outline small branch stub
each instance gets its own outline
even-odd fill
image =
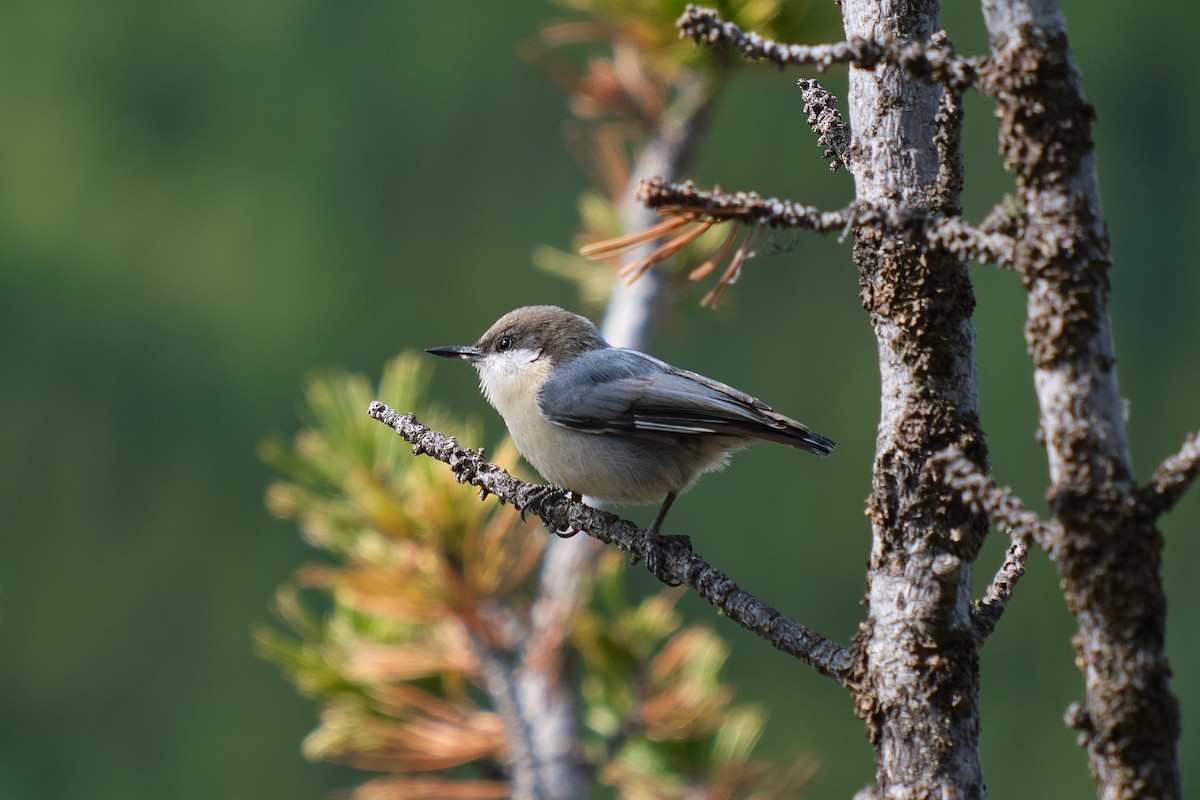
[[[1024,575],[1029,551],[1029,538],[1024,532],[1013,532],[1013,538],[1005,559],[982,598],[972,605],[972,621],[977,641],[981,644],[992,634],[1013,595],[1016,585]]]
[[[851,132],[848,125],[844,122],[840,111],[837,106],[837,98],[821,86],[815,79],[801,78],[796,82],[801,91],[808,123],[817,137],[818,145],[823,148],[822,157],[830,160],[830,170],[835,171],[842,166],[850,167]]]
[[[1200,473],[1200,433],[1193,433],[1186,440],[1178,452],[1164,461],[1156,471],[1150,483],[1141,492],[1141,504],[1146,511],[1153,516],[1159,516],[1172,508],[1180,499]]]

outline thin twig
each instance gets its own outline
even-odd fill
[[[979,68],[976,60],[957,56],[946,37],[934,38],[927,44],[911,41],[870,40],[860,37],[830,44],[812,45],[779,43],[754,33],[747,33],[734,23],[723,21],[716,10],[689,4],[676,24],[682,37],[691,37],[698,45],[735,50],[749,61],[769,61],[781,69],[788,65],[814,66],[821,72],[838,63],[850,63],[864,69],[871,69],[881,63],[893,64],[903,69],[914,80],[926,82],[942,82],[961,89],[972,86],[977,80]]]
[[[1155,517],[1159,516],[1171,509],[1178,501],[1200,473],[1200,431],[1189,435],[1178,452],[1164,460],[1155,472],[1149,484],[1142,488],[1139,493],[1140,504],[1145,511]]]
[[[941,472],[946,485],[960,494],[963,501],[976,513],[985,515],[993,526],[1009,535],[1013,539],[1004,560],[982,598],[972,606],[972,619],[976,640],[981,643],[993,632],[1013,594],[1016,585],[1024,575],[1031,540],[1048,550],[1061,530],[1057,524],[1044,522],[1008,488],[998,486],[993,479],[956,448],[947,448],[933,457],[932,462]]]
[[[523,482],[480,456],[477,452],[459,447],[456,441],[417,422],[412,414],[401,415],[377,400],[368,409],[369,416],[392,428],[413,447],[414,455],[429,455],[449,465],[457,480],[475,486],[541,518],[552,529],[574,529],[619,548],[646,562],[647,568],[663,583],[688,586],[725,616],[822,673],[844,683],[854,660],[848,648],[824,637],[778,611],[736,585],[733,580],[703,559],[681,540],[669,537],[648,537],[645,530],[614,515],[561,496],[534,503],[545,487]]]

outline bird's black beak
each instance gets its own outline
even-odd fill
[[[448,358],[452,358],[456,357],[471,362],[479,361],[483,357],[483,353],[476,346],[443,346],[439,347],[426,348],[426,352],[435,355]]]

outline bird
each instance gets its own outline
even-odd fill
[[[701,374],[676,367],[637,350],[611,346],[589,319],[553,305],[530,305],[503,314],[473,345],[428,347],[430,355],[466,360],[477,370],[482,394],[501,416],[520,454],[553,486],[607,503],[640,505],[662,501],[648,534],[656,537],[675,499],[706,473],[724,468],[732,453],[758,440],[778,443],[827,457],[836,443],[746,393]]]

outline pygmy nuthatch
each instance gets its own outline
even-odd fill
[[[464,358],[478,370],[482,393],[502,417],[520,453],[551,483],[605,502],[643,504],[665,499],[649,531],[656,535],[675,497],[692,485],[701,474],[723,468],[733,452],[756,440],[778,442],[826,457],[836,444],[739,390],[696,373],[677,368],[641,352],[610,346],[588,319],[551,305],[521,307],[502,316],[474,345],[428,348],[433,355]]]

